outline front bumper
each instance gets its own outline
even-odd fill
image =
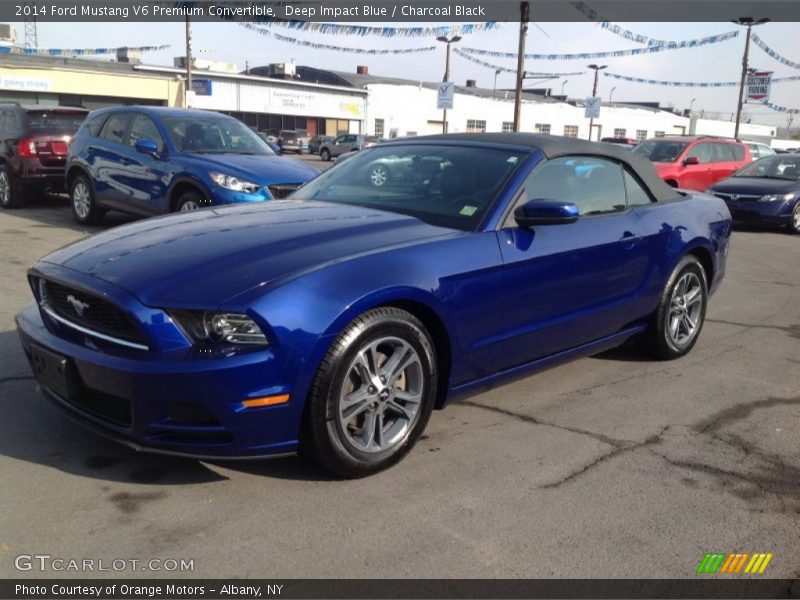
[[[797,200],[765,202],[735,200],[720,196],[725,202],[731,214],[734,224],[756,225],[774,227],[783,227],[791,225],[792,213]]]
[[[237,354],[229,352],[221,356],[203,355],[193,348],[158,352],[124,351],[113,354],[55,336],[43,322],[37,305],[32,301],[16,317],[17,330],[25,353],[33,369],[33,346],[65,358],[67,366],[68,393],[59,393],[41,384],[44,394],[72,419],[106,436],[140,450],[197,457],[229,458],[250,458],[285,454],[296,450],[303,403],[291,397],[288,403],[257,408],[244,408],[243,399],[291,393],[286,374],[287,370],[273,350],[260,350]]]

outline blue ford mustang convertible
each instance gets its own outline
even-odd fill
[[[732,218],[723,200],[699,193],[685,194],[663,184],[648,161],[611,145],[529,134],[465,134],[389,142],[361,152],[302,187],[287,200],[208,209],[146,220],[90,237],[47,255],[28,271],[35,299],[16,318],[22,344],[42,391],[75,420],[137,449],[202,457],[257,457],[299,451],[343,477],[365,476],[397,462],[408,452],[425,428],[432,410],[454,399],[545,367],[614,347],[635,336],[653,356],[668,360],[687,354],[699,338],[709,298],[724,277]],[[376,164],[385,176],[375,182]]]

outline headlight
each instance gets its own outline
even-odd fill
[[[252,193],[257,192],[260,186],[258,184],[244,180],[234,176],[216,172],[210,172],[209,174],[212,180],[219,186],[230,190],[248,193]]]
[[[797,196],[793,193],[789,193],[785,194],[768,194],[763,196],[759,198],[759,202],[765,202],[784,201],[793,200]]]
[[[244,314],[234,313],[183,311],[169,311],[172,317],[195,343],[220,343],[258,345],[267,345],[268,341],[260,327],[251,319]]]

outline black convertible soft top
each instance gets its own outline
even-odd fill
[[[649,189],[657,201],[666,201],[680,199],[681,194],[664,182],[658,175],[649,160],[613,144],[592,142],[575,138],[531,133],[459,133],[451,134],[434,135],[392,140],[388,143],[399,143],[413,141],[455,141],[474,142],[538,148],[549,159],[567,155],[592,155],[610,158],[622,162],[638,175],[641,180]]]

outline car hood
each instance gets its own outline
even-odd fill
[[[291,158],[280,156],[248,155],[232,154],[190,154],[191,158],[196,162],[202,164],[212,170],[217,170],[222,173],[234,175],[264,185],[279,183],[304,183],[319,174],[318,170],[302,161]]]
[[[716,184],[708,192],[735,193],[749,195],[760,195],[778,193],[788,193],[800,189],[800,183],[795,181],[757,177],[731,177]]]
[[[413,217],[355,206],[329,203],[285,200],[266,203],[236,205],[150,219],[116,228],[81,240],[44,257],[42,261],[90,275],[124,288],[149,307],[208,309],[250,289],[351,257],[435,237],[459,235],[464,233],[429,225]]]

